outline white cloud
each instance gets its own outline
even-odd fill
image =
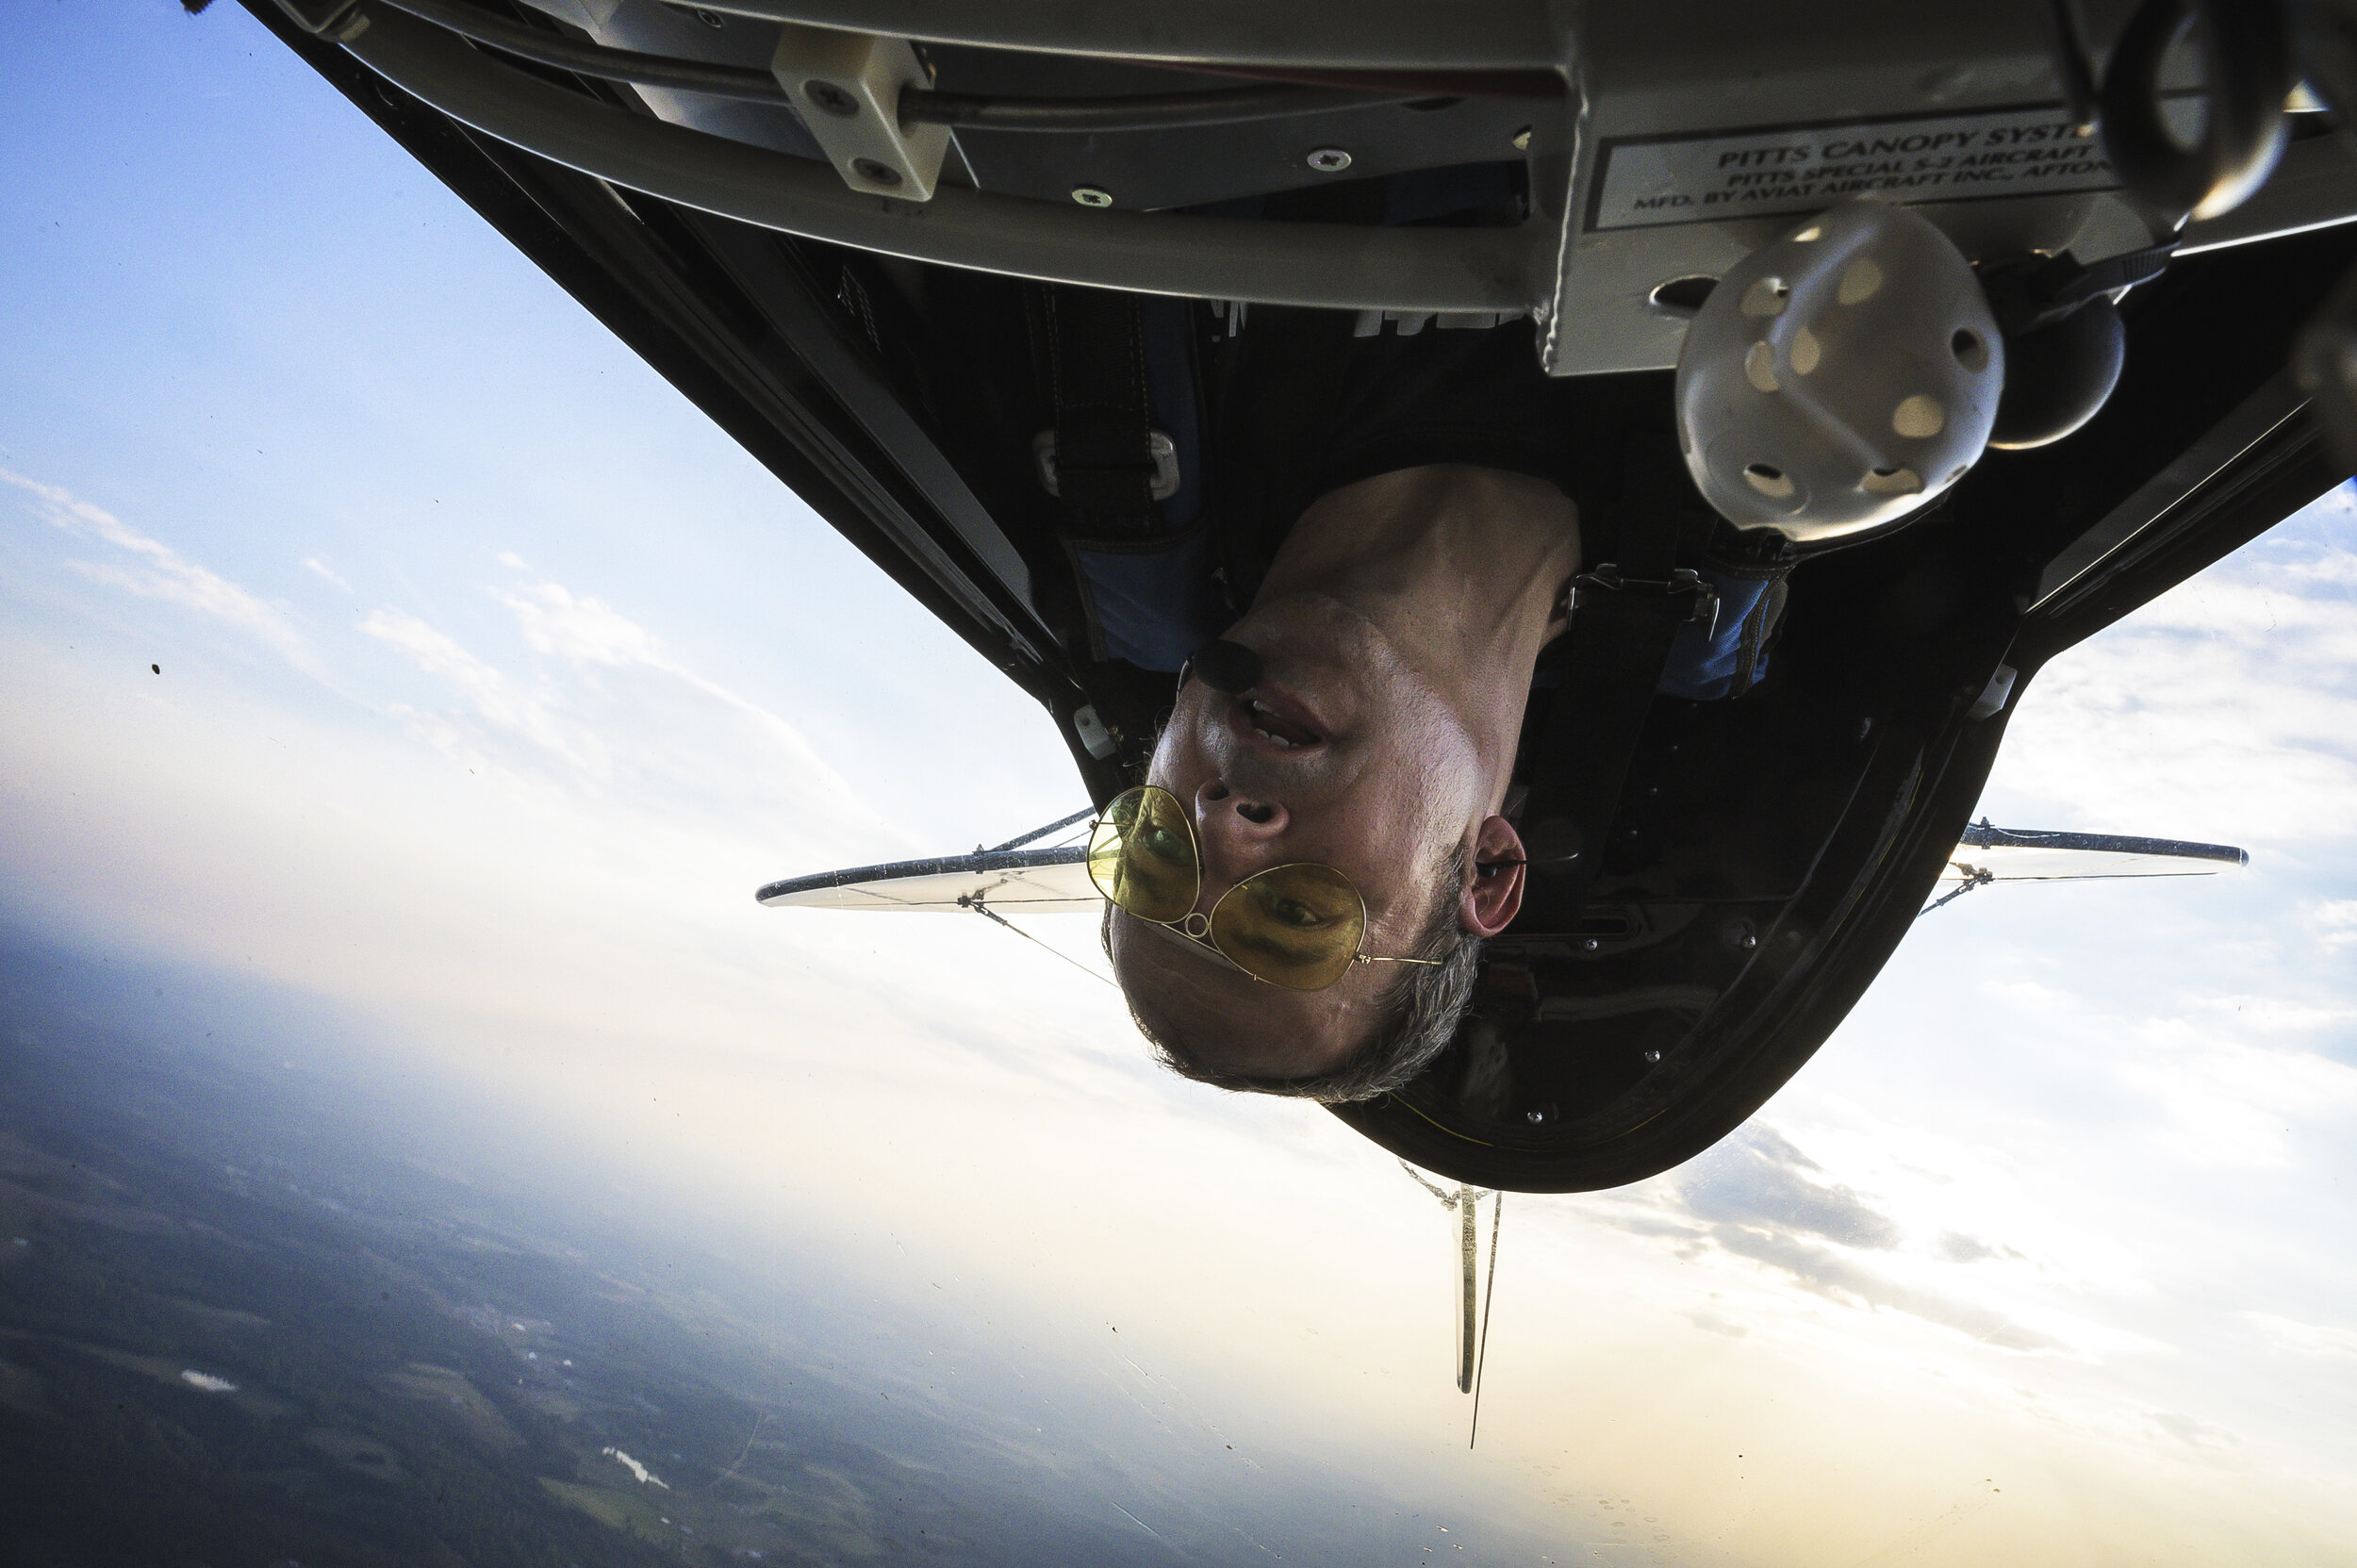
[[[453,711],[403,704],[396,710],[419,738],[472,769],[602,798],[614,804],[711,825],[791,852],[824,852],[838,844],[882,859],[907,847],[907,835],[883,821],[838,770],[820,757],[797,725],[689,668],[671,653],[661,637],[598,598],[542,582],[517,593],[492,592],[513,613],[525,648],[541,661],[522,674],[503,670],[418,616],[387,606],[363,619],[361,630],[452,686],[465,705]]]
[[[2146,1418],[2153,1427],[2183,1443],[2198,1448],[2230,1447],[2238,1445],[2241,1440],[2233,1432],[2197,1420],[2181,1412],[2149,1411]]]
[[[2357,841],[2357,552],[2317,535],[2351,532],[2348,498],[2336,493],[2292,537],[2269,542],[2171,590],[2038,674],[2011,725],[1992,785],[2010,810],[2039,810],[2061,819],[2019,824],[2209,838],[2260,849],[2259,862],[2304,862],[2321,850]]]
[[[1713,1250],[1764,1266],[1789,1287],[1864,1314],[1894,1311],[2008,1352],[2050,1352],[2073,1348],[2058,1337],[2027,1327],[2003,1309],[1947,1290],[1937,1272],[1929,1283],[1910,1283],[1866,1258],[1893,1252],[1904,1241],[1902,1227],[1887,1212],[1848,1185],[1823,1180],[1823,1168],[1774,1128],[1755,1120],[1677,1171],[1635,1190],[1638,1203],[1601,1207],[1598,1217],[1632,1233],[1670,1237],[1680,1258],[1697,1261]],[[1951,1263],[2011,1253],[1951,1233],[1940,1254]],[[1724,1333],[1716,1313],[1707,1322],[1689,1313],[1697,1327]]]
[[[236,1392],[238,1385],[228,1379],[195,1370],[184,1370],[180,1375],[182,1380],[200,1391],[216,1394]]]
[[[540,700],[519,690],[507,677],[419,618],[389,608],[379,608],[363,619],[360,630],[403,652],[422,670],[446,680],[469,700],[478,717],[502,733],[521,737],[536,749],[559,758],[571,768],[598,776],[605,772],[610,759],[595,738],[560,720]],[[413,710],[402,710],[411,718],[425,719],[420,732],[445,751],[463,751],[453,729]]]
[[[536,651],[573,660],[617,667],[633,664],[677,670],[663,652],[660,638],[595,598],[577,598],[556,583],[541,583],[521,595],[495,591],[495,596],[515,613],[525,638]]]
[[[2139,1048],[2116,1060],[2118,1080],[2156,1100],[2169,1124],[2158,1134],[2184,1156],[2202,1164],[2280,1168],[2291,1164],[2297,1131],[2345,1116],[2357,1106],[2357,1069],[2317,1052],[2233,1039],[2217,1020],[2180,1016],[2149,1018],[2132,1030]]]
[[[59,529],[113,546],[131,558],[129,566],[117,561],[68,563],[83,576],[142,596],[178,603],[254,635],[299,668],[317,674],[317,662],[304,637],[281,612],[249,591],[179,554],[175,550],[68,491],[2,469],[0,480],[32,495],[36,511]]]
[[[315,556],[305,556],[301,563],[306,569],[347,593],[353,592],[349,583],[332,569]]]
[[[2262,1312],[2248,1312],[2241,1314],[2244,1319],[2262,1330],[2279,1348],[2306,1356],[2335,1360],[2357,1361],[2357,1329],[2303,1323]]]
[[[499,553],[495,558],[499,564],[519,570],[528,569],[528,563],[520,556],[513,551],[503,551]]]
[[[2317,943],[2329,952],[2357,945],[2357,900],[2334,900],[2312,905],[2302,912],[2306,926]]]

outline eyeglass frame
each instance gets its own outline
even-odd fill
[[[1258,982],[1307,994],[1332,988],[1360,965],[1389,963],[1442,967],[1445,961],[1413,957],[1385,957],[1354,949],[1349,966],[1326,984],[1312,988],[1288,986],[1253,972],[1221,949],[1211,933],[1211,921],[1221,904],[1250,881],[1300,866],[1331,873],[1349,890],[1358,906],[1360,925],[1359,942],[1362,949],[1370,921],[1364,898],[1355,881],[1338,867],[1312,861],[1294,861],[1261,868],[1233,882],[1208,913],[1193,909],[1178,921],[1158,920],[1124,907],[1091,878],[1106,903],[1142,923],[1166,929]],[[1114,805],[1125,798],[1152,791],[1167,796],[1177,809],[1175,816],[1187,832],[1192,854],[1196,901],[1200,900],[1206,863],[1202,843],[1185,805],[1174,792],[1158,785],[1139,784],[1124,789],[1108,801],[1105,810],[1090,819],[1089,832],[1091,842]],[[1483,866],[1481,875],[1494,874],[1491,866]]]

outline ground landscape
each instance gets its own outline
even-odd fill
[[[48,951],[8,950],[0,1109],[0,1462],[12,1477],[8,1560],[24,1565],[315,1563],[606,1565],[643,1562],[1121,1560],[1136,1548],[1113,1534],[989,1494],[990,1433],[890,1414],[891,1391],[853,1390],[817,1358],[797,1366],[735,1337],[722,1309],[662,1294],[588,1256],[483,1215],[484,1195],[385,1154],[318,1090],[274,1081],[233,1049],[171,1037],[171,1005],[126,1010],[135,982]]]

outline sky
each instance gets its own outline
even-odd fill
[[[1178,1447],[1239,1432],[1276,1474],[1294,1455],[1513,1517],[1571,1560],[1767,1564],[2357,1561],[2357,504],[2340,492],[2046,668],[2022,698],[1981,808],[2004,826],[2157,834],[2247,846],[2251,867],[2228,878],[1980,891],[1923,919],[1850,1019],[1747,1128],[1686,1167],[1611,1194],[1507,1199],[1480,1447],[1467,1453],[1450,1336],[1452,1219],[1386,1156],[1311,1106],[1215,1094],[1154,1070],[1091,959],[1090,921],[1033,922],[1077,966],[981,923],[759,910],[750,892],[777,876],[1003,840],[1086,803],[1052,724],[237,8],[20,0],[0,67],[0,921],[51,942],[236,977],[368,1021],[339,1068],[497,1113],[519,1147],[563,1149],[643,1210],[719,1237],[756,1265],[766,1239],[819,1237],[889,1319],[933,1322],[941,1279],[1065,1355],[1061,1375],[1126,1391]]]

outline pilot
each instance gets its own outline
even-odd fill
[[[1540,371],[1530,321],[1261,310],[1211,344],[1195,497],[1160,517],[1162,535],[1073,550],[1107,652],[1147,668],[1176,668],[1174,648],[1197,648],[1138,787],[1115,798],[1093,831],[1089,871],[1108,900],[1104,944],[1139,1028],[1173,1068],[1219,1085],[1349,1102],[1404,1087],[1452,1042],[1475,989],[1478,946],[1512,923],[1537,871],[1556,879],[1549,899],[1576,904],[1595,871],[1626,768],[1656,697],[1706,701],[1739,696],[1764,677],[1794,562],[1919,515],[1964,474],[1993,436],[2004,372],[1999,325],[1969,262],[1933,223],[1883,202],[1854,201],[1803,219],[1729,271],[1695,311],[1676,374],[1551,379]],[[1534,691],[1559,685],[1540,725]],[[2022,428],[2003,438],[2034,445],[2053,436]],[[2088,363],[2116,376],[2117,347]]]
[[[1114,557],[1126,577],[1096,583],[1096,606],[1110,646],[1148,668],[1205,641],[1242,671],[1183,681],[1152,752],[1146,789],[1122,796],[1098,830],[1093,870],[1109,898],[1103,942],[1138,1027],[1168,1066],[1208,1084],[1345,1102],[1399,1088],[1447,1046],[1473,994],[1480,942],[1504,931],[1523,903],[1527,858],[1509,801],[1525,715],[1543,652],[1565,632],[1574,580],[1609,520],[1641,427],[1677,462],[1659,380],[1553,381],[1540,373],[1526,320],[1460,328],[1260,307],[1207,368],[1212,480],[1203,519],[1178,526],[1164,563],[1187,580],[1144,592],[1136,552]],[[1725,694],[1730,662],[1705,647],[1684,677],[1695,697]],[[1773,572],[1737,589],[1730,629],[1761,622]],[[1225,604],[1189,597],[1204,579],[1228,591]]]
[[[1467,462],[1431,462],[1357,478],[1316,498],[1284,537],[1246,611],[1223,638],[1258,655],[1259,676],[1240,694],[1188,681],[1156,745],[1147,779],[1178,803],[1198,849],[1201,886],[1178,923],[1158,923],[1108,903],[1106,948],[1138,1026],[1164,1060],[1188,1076],[1222,1086],[1348,1101],[1395,1088],[1446,1045],[1472,993],[1478,940],[1503,931],[1521,906],[1525,870],[1521,836],[1503,810],[1539,652],[1561,632],[1581,547],[1576,505],[1556,484],[1525,471]],[[1357,935],[1350,958],[1413,961],[1347,963],[1337,980],[1310,990],[1252,971],[1262,951],[1311,919]],[[1303,865],[1330,868],[1337,911],[1280,885],[1256,906],[1246,879]],[[1213,941],[1211,914],[1227,900],[1253,911],[1223,921]]]

